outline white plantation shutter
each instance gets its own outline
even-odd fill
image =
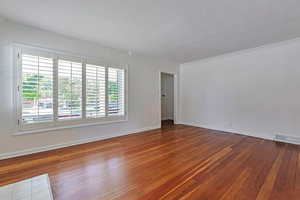
[[[22,80],[21,100],[22,112],[22,122],[25,124],[52,121],[53,119],[53,59],[49,58],[31,55],[26,54],[22,54],[21,58],[22,76],[21,80]]]
[[[75,62],[64,60],[59,59],[58,62],[58,119],[64,119],[81,118],[82,114],[82,63]]]
[[[107,87],[108,103],[107,107],[108,111],[108,116],[117,115],[123,115],[126,113],[124,112],[125,106],[125,97],[124,99],[125,93],[124,94],[125,90],[124,91],[125,85],[125,70],[123,69],[113,68],[109,67],[108,70],[108,85]]]
[[[125,82],[127,77],[125,69],[105,66],[101,65],[97,65],[95,60],[90,61],[95,64],[85,63],[88,59],[83,57],[57,53],[50,50],[43,50],[38,48],[34,48],[19,46],[15,47],[17,80],[16,91],[16,113],[18,128],[23,131],[29,131],[40,128],[53,128],[62,126],[75,125],[78,123],[100,123],[112,121],[117,121],[125,119],[126,113],[126,98],[125,93],[127,93]]]
[[[105,74],[105,67],[87,64],[86,67],[86,117],[89,118],[105,117],[105,98],[106,100],[105,91],[106,86],[105,81],[106,83]]]

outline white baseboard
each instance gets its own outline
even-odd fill
[[[0,154],[0,160],[16,157],[42,152],[52,150],[66,147],[93,142],[102,140],[116,137],[121,136],[137,133],[151,130],[158,129],[162,126],[158,125],[157,126],[147,127],[133,130],[124,132],[117,133],[113,135],[107,135],[96,137],[91,138],[83,139],[78,140],[59,144],[46,146],[42,147],[38,147],[30,149],[28,149],[16,152],[12,152],[8,153]]]
[[[300,145],[300,137],[294,136],[283,134],[277,134],[274,139],[275,141],[289,143],[293,144]]]
[[[208,125],[192,122],[181,122],[181,124],[182,124],[199,127],[208,129],[220,131],[225,132],[234,133],[236,134],[249,136],[263,139],[270,140],[274,141],[275,135],[276,134],[267,134],[263,133],[253,132],[242,130],[233,129],[213,126],[212,125]]]

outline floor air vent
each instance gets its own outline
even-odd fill
[[[282,135],[279,134],[275,135],[275,136],[274,140],[277,141],[289,143],[296,144],[300,144],[300,137],[290,136]]]

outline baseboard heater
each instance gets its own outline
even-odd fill
[[[274,139],[276,141],[289,143],[296,144],[300,144],[300,137],[290,136],[283,135],[277,134]]]

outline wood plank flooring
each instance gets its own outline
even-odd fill
[[[48,172],[55,200],[99,200],[103,199],[134,200],[162,199],[230,200],[300,200],[300,146],[274,142],[230,133],[226,133],[189,126],[179,125],[173,126],[169,125],[161,129],[71,147],[0,161],[0,186],[12,183]]]

